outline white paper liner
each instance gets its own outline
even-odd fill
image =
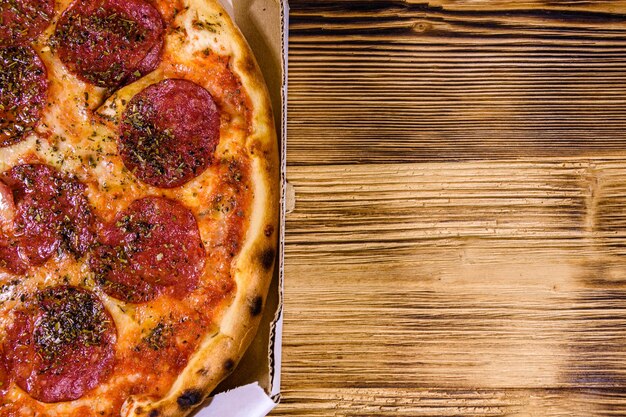
[[[267,415],[276,405],[272,400],[258,384],[249,384],[220,394],[214,397],[205,409],[201,410],[197,415],[199,417],[262,417]]]

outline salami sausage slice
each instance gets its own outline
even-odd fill
[[[97,280],[108,294],[118,299],[137,303],[151,300],[167,288],[171,288],[176,294],[185,293],[195,288],[205,264],[205,253],[196,220],[192,212],[178,202],[169,199],[157,197],[147,197],[134,202],[124,211],[120,213],[111,224],[105,226],[100,238],[100,245],[96,247],[90,259],[90,266],[95,273]]]
[[[146,56],[138,65],[135,71],[127,77],[123,84],[129,84],[137,80],[143,76],[153,71],[160,64],[161,58],[163,43],[159,42],[150,50]]]
[[[130,82],[132,76],[136,78],[154,70],[160,61],[164,38],[164,21],[157,9],[145,0],[75,0],[63,14],[59,20],[52,44],[58,48],[59,57],[69,70],[85,81],[101,87],[116,87]]]
[[[40,164],[18,165],[2,175],[4,182],[12,191],[15,207],[15,215],[13,225],[13,232],[9,234],[4,243],[0,242],[0,265],[15,273],[22,273],[28,265],[40,265],[47,261],[58,249],[66,250],[78,257],[82,256],[94,241],[94,217],[84,192],[85,186],[79,181],[49,166]]]
[[[48,25],[53,17],[54,9],[54,0],[2,0],[0,3],[0,46],[6,46],[24,44],[38,37]]]
[[[10,232],[13,228],[13,223],[16,210],[12,191],[4,182],[0,181],[0,230],[4,233]]]
[[[0,361],[0,395],[5,395],[9,388],[9,381],[10,383],[9,376],[7,370],[7,368],[3,361]]]
[[[208,91],[195,83],[186,80],[168,79],[148,87],[132,98],[124,113],[120,127],[119,150],[124,163],[141,181],[157,187],[170,188],[180,186],[202,173],[210,164],[219,139],[220,118],[216,104]]]
[[[0,147],[12,145],[20,141],[37,126],[46,101],[48,86],[46,67],[31,47],[9,47],[0,49]]]
[[[0,396],[4,395],[8,391],[9,383],[10,385],[10,380],[6,366],[4,353],[0,349]]]
[[[20,256],[20,247],[17,241],[3,237],[0,240],[0,268],[21,276],[27,272],[29,265],[28,261]]]
[[[34,295],[23,308],[15,312],[14,320],[7,330],[4,347],[6,363],[12,378],[17,385],[39,401],[50,403],[76,400],[95,387],[107,377],[114,363],[114,349],[117,337],[117,332],[113,319],[99,299],[87,290],[64,286],[47,289]]]

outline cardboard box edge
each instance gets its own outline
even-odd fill
[[[281,209],[279,251],[279,297],[276,315],[271,327],[270,344],[269,349],[271,360],[270,359],[271,383],[272,389],[269,395],[276,405],[280,401],[282,361],[283,302],[284,296],[284,284],[285,274],[284,269],[285,241],[287,193],[287,108],[288,86],[289,10],[288,0],[280,0],[282,29],[281,34],[283,79],[281,96],[282,100],[281,143]]]

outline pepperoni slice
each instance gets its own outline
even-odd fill
[[[15,213],[16,209],[13,196],[12,190],[4,183],[0,180],[0,231],[7,232],[12,230]]]
[[[90,260],[90,265],[96,276],[97,280],[108,294],[120,300],[137,303],[151,300],[168,287],[178,294],[186,293],[195,287],[205,265],[205,253],[196,220],[192,212],[176,201],[159,197],[147,197],[134,202],[124,211],[118,214],[113,222],[105,227],[99,239],[101,243],[94,251]]]
[[[63,14],[59,20],[52,44],[58,47],[59,57],[69,70],[85,81],[101,87],[116,87],[129,82],[131,77],[138,77],[154,70],[160,61],[164,38],[164,21],[157,9],[145,0],[75,0]]]
[[[19,274],[25,273],[28,266],[20,257],[18,251],[18,247],[9,237],[14,233],[14,222],[16,210],[12,190],[4,183],[0,180],[0,267]]]
[[[119,150],[124,163],[141,181],[157,187],[170,188],[180,186],[202,173],[211,164],[213,153],[219,141],[220,118],[216,104],[208,91],[195,83],[186,80],[168,79],[148,87],[132,98],[124,113],[120,129]]]
[[[6,366],[6,363],[4,354],[0,346],[0,396],[5,395],[8,390],[10,379]]]
[[[16,45],[23,44],[32,40],[39,36],[48,25],[53,17],[54,9],[54,0],[2,0],[0,3],[0,46]]]
[[[27,272],[29,265],[28,261],[22,258],[20,254],[20,247],[18,242],[2,237],[0,240],[0,268],[8,271],[14,274],[21,275],[25,274]]]
[[[21,309],[16,311],[14,320],[7,330],[4,347],[6,361],[11,376],[17,385],[39,401],[50,403],[76,400],[105,380],[112,369],[114,361],[114,349],[117,337],[117,331],[112,318],[100,300],[91,292],[73,287],[64,286],[47,289],[38,293]]]
[[[38,164],[16,166],[3,175],[4,182],[12,191],[15,204],[15,215],[13,225],[13,232],[4,242],[0,242],[0,265],[12,272],[20,274],[30,265],[35,266],[43,264],[59,249],[66,250],[78,257],[82,256],[89,248],[94,240],[94,217],[84,192],[85,186],[76,179],[61,172],[50,166]]]
[[[124,82],[124,84],[129,84],[137,80],[142,77],[142,76],[151,72],[159,65],[161,58],[163,43],[159,41],[148,53],[144,59],[139,64],[134,72],[128,76],[128,77]]]
[[[19,142],[38,125],[40,117],[46,101],[48,86],[46,67],[31,47],[9,47],[0,49],[0,147],[12,145]]]

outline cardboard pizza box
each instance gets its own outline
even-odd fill
[[[286,197],[286,144],[288,33],[288,0],[220,0],[239,27],[253,50],[266,81],[271,97],[280,144],[281,160],[281,209],[279,250],[274,277],[267,300],[263,318],[256,337],[234,373],[215,390],[215,395],[196,411],[195,417],[264,417],[276,406],[280,398],[280,384],[282,345],[282,306],[284,267],[284,245],[285,213],[289,204]]]

